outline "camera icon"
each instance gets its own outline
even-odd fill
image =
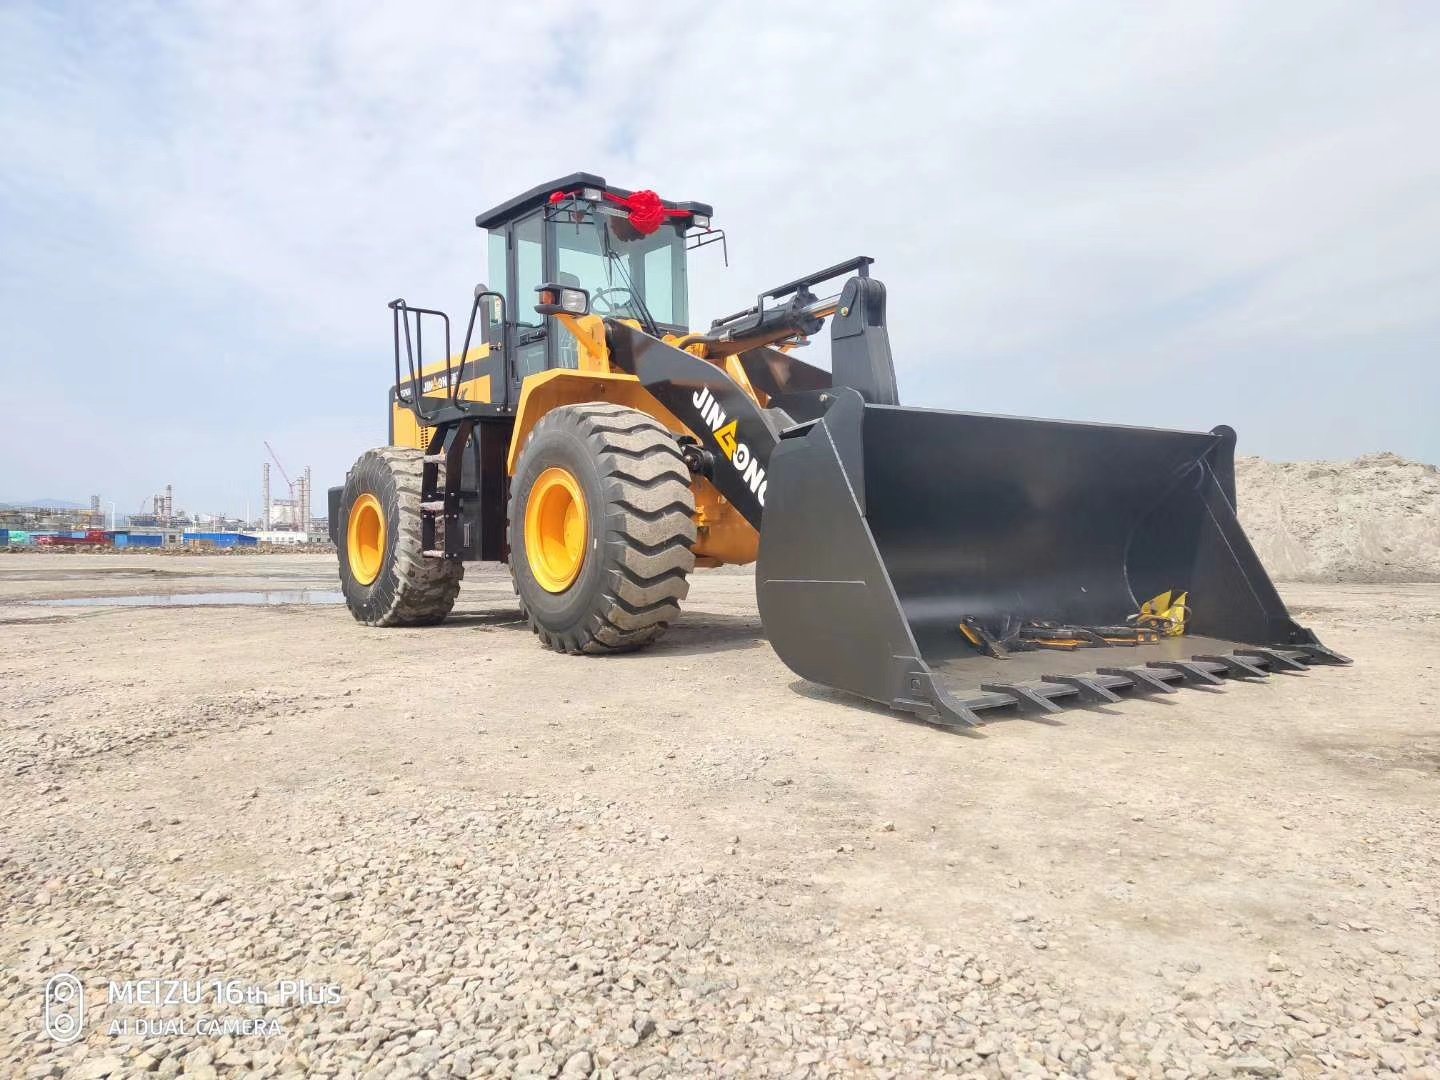
[[[44,992],[44,1030],[51,1039],[62,1044],[77,1041],[83,1034],[85,1015],[85,1001],[83,984],[71,973],[61,973],[47,979]]]

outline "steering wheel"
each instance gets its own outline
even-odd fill
[[[601,315],[613,315],[620,312],[622,308],[628,309],[628,313],[633,313],[638,310],[632,290],[622,287],[609,287],[595,291],[591,296],[591,304],[592,310]],[[601,309],[595,306],[603,300],[605,307]],[[615,299],[619,294],[624,296],[624,302]]]

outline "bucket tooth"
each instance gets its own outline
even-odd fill
[[[1210,685],[1222,685],[1225,680],[1200,662],[1181,660],[1159,660],[1148,662],[1147,666],[1153,668],[1174,670],[1195,681]]]
[[[1239,678],[1268,678],[1269,673],[1241,655],[1232,654],[1215,654],[1195,655],[1192,660],[1222,664],[1228,669],[1232,676]]]
[[[1234,650],[1237,655],[1259,657],[1269,662],[1272,670],[1306,671],[1307,664],[1288,652],[1273,648],[1255,647],[1241,647]]]
[[[1176,688],[1169,685],[1167,681],[1146,668],[1138,667],[1097,667],[1097,674],[1128,678],[1137,692],[1151,691],[1172,694],[1177,692]]]
[[[977,712],[976,708],[992,707],[994,703],[988,702],[973,704],[969,701],[961,701],[947,695],[948,700],[941,702],[937,710],[939,717],[935,722],[952,727],[977,728],[983,726],[984,722]]]
[[[983,726],[983,722],[973,709],[966,704],[953,700],[930,702],[914,699],[901,698],[892,702],[890,707],[910,713],[928,722],[951,728],[971,728]]]
[[[943,715],[958,722],[958,724],[952,723],[946,726],[982,727],[984,722],[973,710],[962,706],[951,706],[948,711],[942,711]]]
[[[980,688],[982,691],[1007,695],[1015,699],[1017,704],[1023,706],[1028,705],[1047,713],[1054,713],[1062,711],[1049,697],[1037,688],[1020,683],[983,683]]]
[[[1017,704],[1017,699],[1009,693],[996,693],[981,691],[968,694],[962,698],[944,691],[941,699],[942,709],[948,709],[971,726],[982,726],[986,723],[981,715],[983,710],[1012,706]]]
[[[1093,701],[1112,703],[1121,701],[1120,696],[1091,676],[1080,674],[1058,675],[1046,674],[1042,676],[1042,681],[1074,687],[1084,697]]]
[[[1333,664],[1346,665],[1353,663],[1352,659],[1325,646],[1317,643],[1305,643],[1285,647],[1293,651],[1302,651],[1317,662]]]

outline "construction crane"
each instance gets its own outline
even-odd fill
[[[290,479],[272,446],[267,440],[262,440],[273,461],[279,470],[282,477],[285,481],[291,493],[291,498],[294,498],[294,493],[295,483]]]
[[[288,488],[290,502],[294,510],[293,527],[300,532],[309,532],[310,492],[310,469],[307,465],[299,480],[292,480],[268,440],[262,440],[270,456]],[[267,466],[265,481],[265,499],[264,516],[266,527],[270,527],[271,511]]]

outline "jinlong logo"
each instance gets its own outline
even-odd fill
[[[709,427],[722,451],[744,482],[756,496],[760,505],[764,507],[767,484],[765,471],[748,445],[738,439],[738,419],[730,419],[707,387],[702,387],[693,394],[692,401]]]

